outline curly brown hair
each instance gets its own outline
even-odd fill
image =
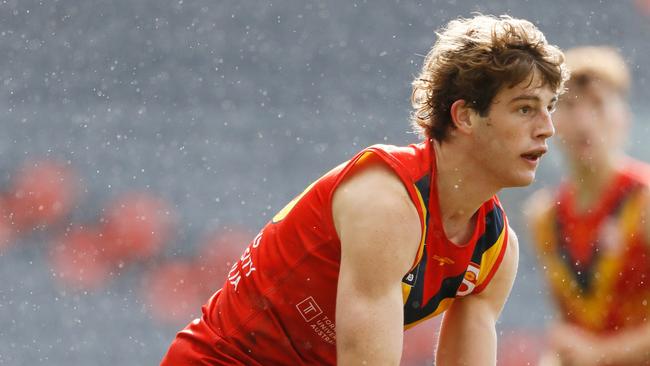
[[[495,17],[480,14],[470,19],[462,18],[449,22],[447,26],[437,33],[438,39],[426,57],[421,72],[412,83],[413,87],[411,102],[415,110],[412,114],[412,123],[416,131],[428,138],[444,141],[453,127],[450,112],[451,105],[458,100],[464,100],[482,116],[487,116],[494,96],[504,87],[512,87],[522,82],[536,71],[540,75],[543,83],[560,93],[569,74],[564,64],[564,56],[558,47],[549,44],[541,31],[528,21],[507,16]]]

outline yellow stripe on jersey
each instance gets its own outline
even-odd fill
[[[372,151],[365,151],[354,163],[354,165],[362,164],[365,160],[369,158],[373,153]]]
[[[592,278],[592,282],[588,289],[584,290],[580,287],[572,270],[559,254],[558,234],[556,225],[557,215],[556,210],[551,210],[543,215],[534,227],[536,240],[543,263],[547,266],[546,273],[553,292],[563,305],[563,310],[578,323],[594,331],[598,331],[606,327],[606,320],[611,310],[611,297],[620,272],[624,264],[621,255],[628,240],[638,233],[640,218],[643,207],[643,202],[639,193],[635,193],[624,202],[619,214],[613,222],[601,224],[600,229],[605,225],[613,225],[620,230],[619,237],[614,244],[615,248],[601,248],[593,273],[598,274]]]
[[[415,184],[414,188],[418,198],[418,201],[421,207],[422,211],[422,216],[423,220],[422,229],[421,240],[416,257],[412,266],[409,270],[409,272],[418,265],[421,260],[423,255],[426,237],[427,229],[427,205],[423,198],[421,193]],[[408,298],[413,287],[403,282],[400,284],[402,285],[403,303],[406,304]]]
[[[486,279],[491,272],[501,252],[501,250],[505,242],[506,232],[508,228],[507,225],[503,225],[503,227],[496,242],[487,250],[482,254],[480,265],[481,265],[481,270],[480,270],[476,286],[480,286]],[[497,206],[493,209],[499,209]]]
[[[308,193],[314,186],[318,181],[318,179],[309,185],[303,192],[292,200],[282,209],[273,217],[272,222],[277,223],[283,220],[291,211],[304,195]]]
[[[414,184],[414,188],[418,198],[422,211],[423,222],[422,225],[421,242],[420,242],[417,255],[413,265],[411,268],[412,269],[419,263],[422,258],[425,243],[427,228],[427,224],[426,220],[427,216],[427,205],[424,201],[421,193],[418,188]]]
[[[403,304],[406,304],[412,288],[412,286],[408,285],[403,282],[401,283],[403,299]]]
[[[423,322],[440,314],[445,311],[451,306],[455,299],[456,298],[443,298],[440,302],[436,310],[430,314],[418,320],[411,323],[405,325],[403,329],[407,330]]]
[[[636,234],[639,228],[639,220],[642,213],[644,202],[639,191],[633,195],[630,199],[628,199],[621,210],[619,224],[621,228],[622,238],[628,238]]]
[[[538,241],[542,247],[543,261],[547,267],[546,272],[553,291],[564,305],[564,310],[579,323],[591,329],[597,329],[601,327],[607,314],[607,297],[614,279],[613,275],[617,269],[617,262],[614,258],[604,255],[600,258],[594,273],[599,273],[592,284],[592,291],[585,292],[580,290],[580,286],[570,268],[560,256],[558,252],[557,232],[555,226],[556,214],[554,210],[549,212],[537,228]]]

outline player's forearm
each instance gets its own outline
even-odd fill
[[[352,365],[378,365],[395,366],[399,365],[402,351],[403,332],[402,307],[388,296],[383,299],[365,299],[360,295],[348,302],[344,302],[337,310],[336,326],[337,336],[337,364],[345,366]]]
[[[441,366],[461,366],[480,365],[491,366],[496,365],[496,339],[495,322],[493,318],[486,313],[476,312],[474,316],[467,316],[467,312],[462,312],[465,314],[459,314],[459,309],[451,308],[445,315],[439,339],[436,355],[436,365]]]
[[[345,366],[364,365],[399,366],[401,357],[401,347],[396,345],[379,342],[372,345],[363,340],[349,341],[339,346],[337,338],[337,365]],[[382,343],[387,347],[381,348]]]
[[[449,366],[478,365],[492,366],[496,365],[496,346],[497,342],[495,326],[497,320],[510,291],[516,273],[518,258],[518,241],[515,232],[508,228],[509,238],[503,260],[497,272],[487,288],[482,292],[464,297],[455,299],[453,303],[444,316],[436,357],[437,366]]]

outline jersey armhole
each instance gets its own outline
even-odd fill
[[[482,292],[489,284],[492,279],[498,270],[505,254],[506,249],[508,244],[509,226],[504,211],[504,224],[503,231],[498,240],[502,241],[501,246],[498,250],[498,252],[491,267],[489,268],[489,272],[485,279],[475,288],[472,294],[478,294]],[[497,207],[501,207],[498,204]]]

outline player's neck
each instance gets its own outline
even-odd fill
[[[472,162],[467,156],[466,152],[459,152],[453,144],[440,144],[434,142],[437,170],[435,174],[438,193],[438,199],[442,223],[447,237],[454,242],[463,243],[472,232],[475,214],[484,202],[490,199],[498,191],[498,187],[491,187],[480,174],[480,170],[474,169]]]

